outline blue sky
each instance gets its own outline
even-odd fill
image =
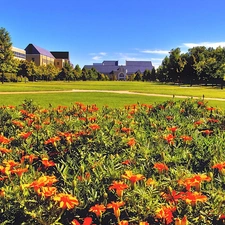
[[[204,45],[207,47],[225,46],[225,0],[191,0],[187,1],[177,0],[103,0],[69,0],[65,1],[55,0],[40,0],[36,1],[20,0],[1,0],[0,17],[0,27],[4,27],[10,33],[13,46],[24,49],[30,43],[37,45],[50,51],[69,51],[71,61],[74,65],[79,64],[81,67],[106,60],[119,60],[119,64],[124,65],[126,60],[151,60],[156,69],[161,64],[162,60],[168,53],[171,49],[180,47],[183,52],[187,52],[188,48],[200,45]]]

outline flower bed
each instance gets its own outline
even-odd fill
[[[99,110],[96,105],[85,106],[81,103],[74,103],[71,107],[59,106],[55,108],[51,107],[44,109],[27,100],[20,106],[0,106],[0,202],[1,206],[0,217],[0,224],[41,224],[45,225],[70,224],[74,225],[81,224],[88,225],[92,224],[145,225],[164,225],[173,224],[178,225],[197,224],[223,224],[225,209],[225,153],[225,121],[224,112],[208,106],[206,102],[190,99],[178,102],[170,101],[155,105],[137,104],[126,106],[122,109],[113,109],[106,106]]]

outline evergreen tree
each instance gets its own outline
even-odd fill
[[[2,75],[1,74],[2,82],[3,85],[4,81],[4,73],[7,72],[11,72],[13,67],[13,58],[12,45],[11,38],[9,34],[6,30],[5,28],[0,28],[0,71]]]

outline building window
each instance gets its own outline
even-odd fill
[[[33,63],[35,60],[35,58],[32,58]]]

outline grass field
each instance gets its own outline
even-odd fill
[[[17,105],[22,103],[24,99],[28,100],[32,99],[36,103],[47,108],[50,102],[54,106],[61,105],[65,105],[69,106],[75,102],[81,102],[85,104],[96,104],[100,107],[107,105],[111,107],[122,107],[127,104],[132,104],[138,102],[152,104],[156,102],[162,102],[171,98],[172,100],[173,94],[177,100],[176,96],[181,95],[185,96],[202,98],[203,94],[207,98],[225,98],[225,89],[223,90],[217,87],[206,86],[197,86],[191,87],[187,86],[169,85],[161,84],[157,83],[143,82],[105,81],[86,81],[84,82],[81,81],[77,82],[50,82],[6,83],[0,85],[0,92],[25,92],[56,91],[68,91],[77,89],[82,90],[103,90],[126,91],[154,94],[162,94],[171,95],[171,97],[133,95],[110,93],[68,93],[41,93],[35,94],[31,93],[9,94],[0,95],[0,105]],[[221,101],[213,101],[208,101],[210,105],[225,109],[225,102]]]

